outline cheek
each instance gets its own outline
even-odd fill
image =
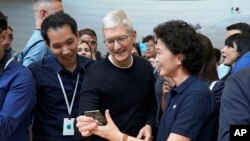
[[[164,65],[171,63],[171,57],[167,55],[161,54],[163,55],[159,55],[158,60],[158,61],[162,66],[166,66]]]
[[[49,48],[52,53],[56,56],[59,56],[61,54],[62,50],[60,49]]]
[[[165,74],[167,74],[173,70],[175,65],[175,61],[172,57],[168,56],[164,56],[159,58],[159,62],[161,65],[161,71]]]
[[[91,53],[90,52],[86,52],[87,55],[90,56],[91,56]]]

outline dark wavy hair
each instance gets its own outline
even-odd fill
[[[77,24],[75,20],[69,15],[61,11],[59,12],[58,12],[49,16],[45,19],[44,20],[41,25],[41,34],[45,41],[49,44],[50,44],[50,41],[47,34],[48,30],[51,28],[55,29],[60,28],[65,25],[69,25],[72,31],[72,33],[76,35],[77,37]]]
[[[185,22],[181,20],[172,20],[174,21],[165,22],[159,25],[154,28],[154,32],[156,36],[156,39],[161,39],[162,41],[171,52],[175,55],[179,54],[183,54],[184,55],[184,59],[182,61],[182,66],[191,74],[197,74],[200,72],[202,65],[203,61],[202,57],[203,55],[203,46],[199,37],[195,30],[192,26]]]

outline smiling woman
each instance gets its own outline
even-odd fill
[[[174,81],[176,85],[168,94],[168,100],[167,107],[162,116],[157,136],[157,141],[176,140],[174,141],[186,140],[184,141],[196,140],[211,141],[214,137],[213,132],[215,117],[213,115],[215,108],[214,99],[211,92],[208,88],[207,84],[198,77],[198,74],[201,69],[203,62],[202,56],[203,54],[203,45],[198,35],[195,31],[192,26],[183,21],[170,21],[161,24],[154,28],[154,32],[156,37],[156,42],[157,58],[160,74],[166,77],[170,77]],[[196,106],[201,105],[203,106]]]
[[[88,43],[84,41],[80,41],[78,44],[78,50],[77,50],[79,55],[85,56],[86,58],[93,59],[94,58],[93,53],[91,49],[91,48]]]

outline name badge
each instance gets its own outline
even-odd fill
[[[75,118],[69,118],[71,119],[67,118],[64,118],[63,127],[63,136],[70,136],[74,135],[74,122]]]

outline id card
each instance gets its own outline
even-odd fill
[[[74,135],[74,124],[75,118],[69,118],[71,119],[67,118],[64,118],[63,127],[63,136],[69,136]]]

